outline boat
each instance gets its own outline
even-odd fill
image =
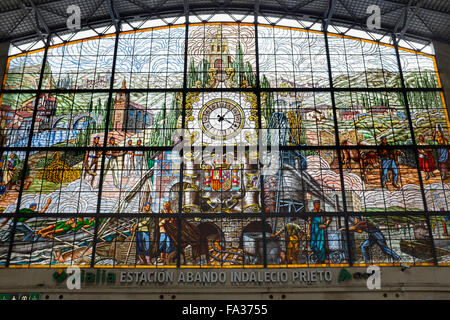
[[[50,238],[46,238],[38,237],[35,241],[31,242],[27,242],[15,241],[12,247],[12,252],[22,254],[30,254],[34,251],[46,249],[50,249],[59,243],[64,244],[77,242],[81,242],[85,240],[92,241],[92,235],[87,233],[78,232],[76,233],[68,233],[63,235],[57,236],[58,240]],[[8,254],[9,246],[9,240],[0,244],[0,255]]]
[[[408,240],[402,239],[400,242],[400,248],[403,253],[407,254],[420,259],[429,260],[433,258],[433,250],[431,241],[427,239],[413,240]],[[434,243],[437,258],[444,256],[450,255],[450,239],[440,239],[438,240],[434,240],[433,245]]]

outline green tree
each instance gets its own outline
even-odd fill
[[[206,87],[206,86],[208,83],[210,78],[209,73],[210,64],[209,63],[206,59],[203,59],[200,63],[199,67],[200,73],[200,79],[202,86],[202,87]]]
[[[256,78],[254,73],[253,72],[251,64],[247,61],[245,65],[244,74],[246,79],[250,85],[252,87],[256,87]]]
[[[235,75],[235,84],[239,87],[241,86],[244,69],[243,52],[242,47],[239,41],[238,41],[236,49],[236,53],[234,65]]]
[[[272,92],[267,91],[266,94],[265,103],[265,107],[262,111],[262,113],[266,120],[269,121],[274,111],[274,96],[273,92]],[[261,88],[270,88],[270,84],[266,76],[264,74],[261,81]]]
[[[190,61],[188,76],[187,77],[187,84],[188,88],[196,87],[195,86],[196,82],[198,81],[198,74],[195,65],[194,59],[192,57]]]

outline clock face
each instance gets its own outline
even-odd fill
[[[211,101],[204,105],[199,114],[199,120],[203,132],[211,138],[225,140],[235,137],[242,130],[244,123],[244,114],[241,107],[234,101],[227,99],[220,98]]]

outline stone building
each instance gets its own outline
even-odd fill
[[[118,131],[122,131],[135,133],[144,129],[152,125],[154,117],[152,111],[146,107],[130,101],[129,94],[125,92],[118,91],[114,102],[113,113],[113,130]],[[127,89],[126,84],[126,80],[124,80],[121,89]]]
[[[211,67],[212,68],[216,69],[219,73],[224,70],[232,66],[232,60],[229,48],[228,40],[222,37],[221,27],[218,29],[216,37],[211,39],[210,46],[210,52],[208,57],[208,61]]]

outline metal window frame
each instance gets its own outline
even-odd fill
[[[450,216],[450,211],[430,211],[427,206],[424,186],[418,164],[418,147],[416,143],[407,96],[407,92],[432,92],[443,93],[443,88],[406,88],[400,58],[399,48],[395,33],[390,35],[394,42],[401,83],[401,88],[335,88],[333,82],[330,53],[328,42],[328,27],[333,11],[332,0],[327,16],[320,20],[322,25],[326,51],[329,81],[330,86],[325,88],[261,88],[260,84],[258,28],[259,8],[259,1],[255,2],[253,26],[255,30],[256,88],[229,88],[225,89],[203,88],[188,88],[187,83],[188,65],[189,23],[190,10],[188,0],[184,1],[186,22],[184,23],[185,33],[183,88],[149,89],[115,89],[114,84],[118,47],[121,32],[119,28],[121,24],[120,19],[114,9],[114,0],[108,0],[111,8],[111,16],[116,27],[113,60],[109,89],[91,89],[49,90],[42,88],[44,73],[48,51],[51,47],[51,38],[57,34],[47,36],[43,62],[41,68],[38,88],[34,90],[12,90],[0,89],[0,95],[11,93],[29,93],[36,94],[35,106],[37,105],[41,94],[49,92],[54,93],[103,93],[108,94],[108,106],[112,105],[114,94],[120,91],[128,93],[139,92],[181,92],[184,106],[186,102],[186,95],[191,92],[251,92],[257,96],[258,115],[262,115],[261,104],[261,93],[266,92],[326,92],[330,94],[333,109],[335,138],[335,145],[302,147],[298,146],[280,146],[280,150],[334,150],[337,154],[339,164],[342,202],[344,212],[331,212],[320,215],[344,218],[347,236],[349,240],[349,220],[353,215],[390,217],[391,216],[420,216],[426,218],[433,254],[433,265],[439,265],[436,254],[431,227],[430,217],[439,216]],[[418,174],[424,209],[423,213],[401,211],[385,213],[381,212],[348,212],[347,207],[341,151],[345,149],[379,149],[380,146],[340,146],[335,94],[341,92],[378,92],[383,93],[394,92],[401,93],[406,100],[407,119],[413,144],[398,146],[389,146],[389,148],[411,150],[415,153],[416,167]],[[97,148],[91,147],[52,147],[42,148],[31,147],[33,131],[38,110],[34,109],[31,130],[26,148],[3,147],[3,152],[19,150],[26,152],[24,167],[21,173],[22,177],[17,202],[17,212],[19,211],[30,152],[38,150],[63,150],[67,151],[80,150],[99,150],[103,151],[97,203],[97,212],[93,214],[81,214],[77,217],[95,217],[96,221],[92,243],[91,267],[95,267],[95,258],[99,219],[109,217],[118,217],[113,214],[100,213],[105,164],[104,151],[114,149],[107,146],[108,128],[112,111],[110,107],[106,114],[103,146]],[[251,214],[227,214],[223,213],[207,214],[187,214],[180,211],[175,212],[179,230],[181,230],[181,219],[196,218],[215,218],[219,219],[228,218],[234,219],[257,218],[263,227],[268,218],[296,216],[292,214],[284,214],[279,212],[267,214],[264,209],[264,190],[262,186],[260,195],[262,207],[261,213]],[[2,216],[14,218],[5,266],[9,267],[10,263],[17,221],[21,214],[3,214]],[[170,151],[172,147],[146,146],[139,150],[150,151]],[[180,268],[181,254],[181,232],[178,232],[177,267]],[[123,213],[120,218],[143,218],[143,214]],[[264,267],[267,267],[266,242],[265,232],[263,232]],[[183,129],[186,129],[186,111],[184,107],[181,112]],[[183,177],[184,167],[181,163],[179,185],[184,186]],[[183,188],[179,189],[179,208],[182,208],[182,198]],[[150,217],[164,217],[168,215],[159,213],[144,215]],[[67,214],[52,214],[49,218],[67,217]],[[132,150],[137,148],[117,147],[118,150],[128,149]],[[261,128],[261,117],[258,116],[258,127]],[[311,217],[312,213],[305,213],[303,217]],[[42,215],[32,215],[26,217],[42,217]],[[349,253],[352,247],[347,243]],[[348,265],[352,266],[354,262],[350,260]],[[437,145],[429,147],[435,149]]]

